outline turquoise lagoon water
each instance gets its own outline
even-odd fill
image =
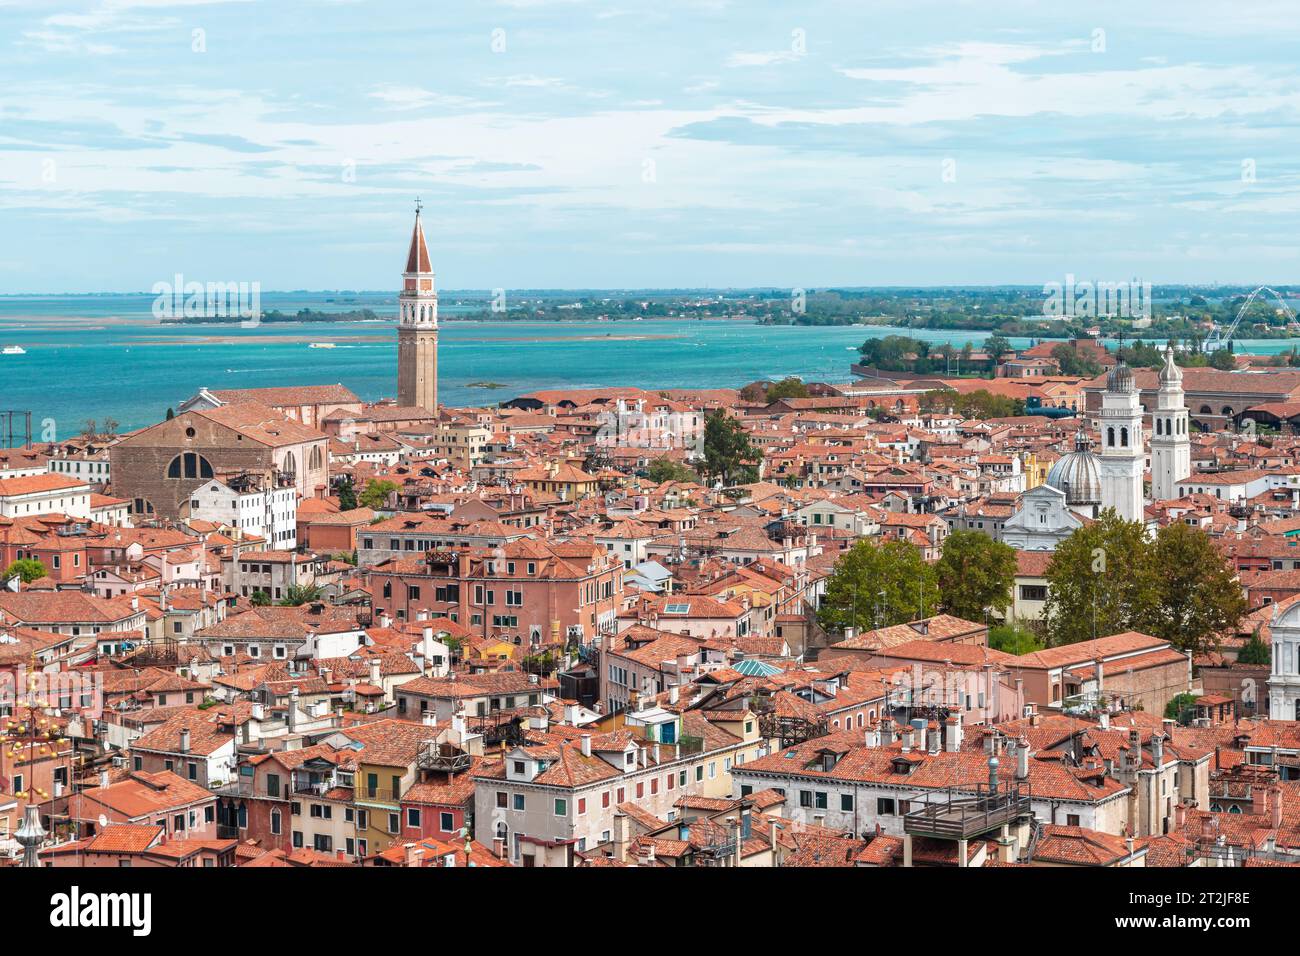
[[[0,409],[31,411],[35,422],[53,418],[60,436],[78,433],[85,418],[114,418],[124,430],[154,423],[200,388],[244,388],[341,382],[367,401],[395,395],[396,336],[394,322],[264,324],[248,329],[235,325],[160,325],[151,317],[152,295],[0,297],[0,346],[20,345],[26,355],[0,355]],[[442,324],[439,348],[439,393],[448,405],[486,405],[537,389],[621,385],[647,387],[735,387],[756,379],[797,375],[807,379],[844,381],[863,338],[899,332],[934,342],[981,344],[988,332],[898,330],[879,327],[819,327],[763,326],[740,320],[544,321],[477,322],[452,320]],[[369,307],[381,316],[395,314],[395,296],[382,293],[262,293],[262,309],[289,312],[305,307],[328,311]],[[1239,342],[1239,350],[1267,353],[1290,347],[1290,341]],[[310,349],[309,342],[332,342],[333,349]],[[501,389],[471,387],[477,382],[499,382]],[[1011,339],[1014,346],[1027,345],[1028,339]]]

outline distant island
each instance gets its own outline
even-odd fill
[[[264,324],[283,323],[336,323],[387,320],[368,308],[341,312],[325,312],[305,308],[293,313],[284,313],[277,310],[262,312],[259,322]],[[222,316],[208,316],[164,318],[160,320],[161,324],[190,325],[227,324],[239,324],[249,320],[238,315],[226,315]],[[394,315],[389,320],[396,320]]]

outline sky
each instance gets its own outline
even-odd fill
[[[418,195],[441,289],[893,286],[1064,282],[1067,275],[1101,281],[1294,283],[1300,192],[1300,76],[1294,62],[1300,22],[1289,2],[1007,2],[683,0],[374,0],[87,0],[0,0],[0,294],[147,291],[158,281],[252,281],[266,290],[396,288]]]

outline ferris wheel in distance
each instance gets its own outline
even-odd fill
[[[1295,313],[1287,304],[1280,293],[1271,287],[1261,286],[1251,291],[1237,312],[1231,325],[1226,332],[1217,324],[1202,345],[1202,351],[1209,353],[1228,348],[1232,339],[1245,315],[1254,301],[1263,294],[1272,297],[1287,318],[1288,326],[1296,326],[1297,322]]]

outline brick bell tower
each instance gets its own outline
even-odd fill
[[[434,278],[421,221],[422,204],[417,198],[415,221],[399,298],[398,357],[398,403],[402,406],[419,406],[431,412],[437,411],[437,296],[434,286]]]

